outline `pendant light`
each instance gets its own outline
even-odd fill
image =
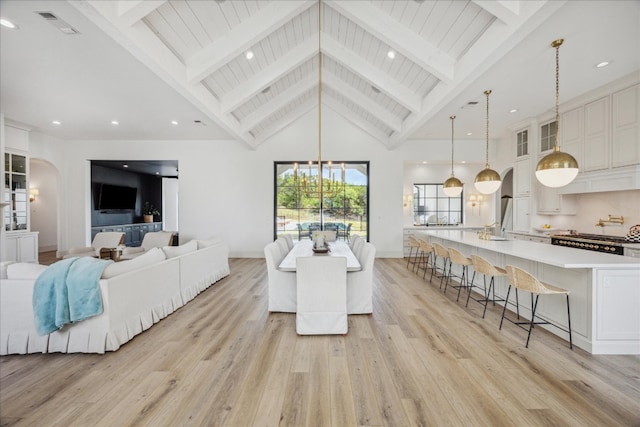
[[[450,197],[454,197],[459,195],[463,189],[463,183],[459,179],[455,177],[454,172],[454,121],[456,117],[455,115],[450,116],[451,122],[451,176],[444,182],[443,186],[443,190],[446,195]]]
[[[540,160],[537,165],[535,175],[539,182],[548,187],[562,187],[572,182],[576,177],[579,171],[578,164],[575,158],[569,154],[561,152],[558,144],[559,126],[559,47],[563,44],[564,39],[559,39],[552,42],[551,46],[556,49],[556,82],[555,111],[556,131],[553,152],[549,154]]]
[[[490,169],[489,160],[489,95],[491,94],[491,90],[486,90],[484,93],[486,97],[486,161],[485,168],[476,175],[474,186],[481,194],[493,194],[500,188],[501,182],[500,174],[494,170]]]

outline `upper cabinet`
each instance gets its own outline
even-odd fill
[[[609,167],[609,152],[610,148],[609,141],[609,133],[610,129],[609,122],[609,97],[607,96],[585,105],[585,133],[584,156],[583,163],[581,166],[582,171],[587,172],[605,169]]]
[[[640,84],[631,87],[612,94],[612,167],[619,167],[640,164]]]

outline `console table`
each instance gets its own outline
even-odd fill
[[[101,226],[91,227],[91,239],[93,239],[98,232],[125,232],[125,246],[134,247],[140,245],[144,236],[147,232],[153,232],[162,231],[163,222],[154,222],[150,223],[141,223]]]

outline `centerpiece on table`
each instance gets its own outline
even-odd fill
[[[152,223],[154,220],[154,215],[160,215],[160,212],[154,207],[155,206],[148,201],[144,203],[143,212],[143,219],[145,223]]]
[[[316,253],[325,253],[329,251],[329,249],[326,243],[325,238],[325,234],[321,231],[314,231],[312,235],[313,245],[313,251]]]

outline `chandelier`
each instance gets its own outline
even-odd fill
[[[324,197],[334,197],[344,190],[345,184],[345,164],[342,163],[340,169],[340,180],[336,179],[331,160],[323,163],[322,158],[322,62],[321,39],[321,0],[318,3],[318,159],[316,164],[317,170],[317,174],[313,176],[312,171],[313,162],[309,161],[307,171],[299,171],[298,163],[294,163],[294,179],[295,185],[299,192],[307,197],[313,197],[317,194],[318,200],[322,203]],[[324,178],[324,174],[325,164],[328,171],[328,178]]]
[[[451,176],[444,182],[443,186],[443,190],[446,195],[450,197],[454,197],[459,195],[463,189],[463,183],[459,179],[455,177],[454,172],[454,121],[456,117],[455,115],[450,116],[451,124]]]
[[[551,46],[556,49],[556,82],[555,105],[555,115],[556,127],[555,142],[553,152],[549,154],[540,160],[537,165],[535,175],[539,182],[544,185],[550,187],[561,187],[567,185],[575,179],[579,171],[577,162],[575,158],[569,154],[561,152],[558,144],[559,126],[559,47],[563,44],[564,39],[559,39],[552,42]]]
[[[493,194],[498,190],[501,184],[501,179],[499,173],[490,168],[489,161],[489,95],[491,94],[491,90],[486,90],[484,93],[486,97],[486,161],[485,168],[477,174],[474,185],[479,192],[483,194]]]

